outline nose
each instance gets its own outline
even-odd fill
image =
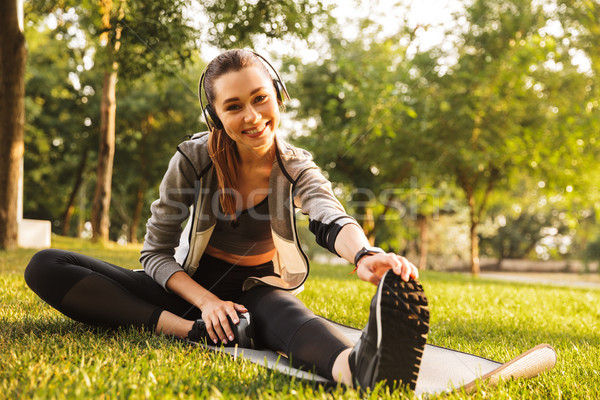
[[[246,123],[252,123],[257,121],[261,118],[261,114],[252,106],[248,106],[244,118]]]

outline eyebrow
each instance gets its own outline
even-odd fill
[[[234,98],[230,98],[223,101],[222,104],[224,105],[231,102],[239,101],[240,99],[237,97],[232,97]],[[250,94],[251,95],[253,95],[258,92],[265,89],[265,88],[261,86],[253,90]]]

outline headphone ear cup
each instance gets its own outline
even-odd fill
[[[205,117],[208,116],[209,121],[209,124],[212,124],[215,129],[223,129],[223,125],[221,121],[217,115],[215,111],[210,104],[205,107],[204,111]]]
[[[282,82],[278,79],[273,79],[273,83],[276,91],[277,98],[280,102],[282,105],[285,101],[285,96],[286,90]]]

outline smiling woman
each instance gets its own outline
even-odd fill
[[[219,79],[215,83],[216,90],[219,94],[215,99],[216,112],[220,117],[226,133],[242,147],[238,146],[238,152],[243,153],[254,154],[258,157],[262,157],[273,145],[275,129],[278,125],[280,116],[274,87],[271,82],[258,67],[249,67],[242,70],[229,73]],[[261,138],[261,142],[251,141],[245,142],[246,138]],[[231,97],[227,98],[228,94],[240,93],[240,97]]]
[[[429,312],[416,267],[403,257],[370,246],[359,224],[346,213],[309,153],[286,143],[277,133],[280,119],[280,108],[289,96],[277,73],[264,58],[249,50],[230,50],[211,60],[200,80],[200,100],[209,129],[180,144],[160,185],[160,198],[153,203],[140,260],[146,273],[131,271],[88,257],[60,250],[42,251],[33,257],[25,273],[27,284],[43,299],[63,313],[82,322],[115,326],[134,325],[195,342],[206,341],[223,345],[258,346],[287,354],[294,366],[314,369],[319,375],[344,383],[372,387],[382,380],[392,388],[395,381],[414,389],[428,330]],[[371,304],[369,322],[356,346],[329,321],[317,316],[295,297],[308,277],[309,264],[298,240],[295,219],[295,208],[307,214],[317,243],[356,265],[357,277],[379,286]],[[203,105],[202,92],[206,92],[207,106]],[[272,77],[265,65],[270,66],[277,78]]]
[[[232,51],[220,55],[220,62],[209,63],[200,80],[199,97],[207,123],[214,130],[209,140],[209,150],[211,158],[215,161],[215,167],[221,190],[221,203],[226,214],[235,215],[237,200],[228,188],[240,189],[240,182],[245,182],[247,187],[257,189],[268,188],[269,165],[273,163],[275,133],[280,121],[279,109],[289,97],[285,86],[274,68],[257,53]],[[272,79],[262,60],[276,73],[276,78]],[[202,90],[206,93],[208,104],[204,108],[202,100]],[[256,174],[263,171],[262,179]]]

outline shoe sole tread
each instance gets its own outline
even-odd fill
[[[428,301],[419,282],[413,280],[406,282],[392,272],[388,272],[383,279],[380,298],[381,340],[377,353],[379,358],[378,365],[373,377],[372,387],[381,380],[386,380],[387,386],[393,387],[394,381],[399,381],[399,384],[408,384],[411,389],[415,389],[422,356],[429,328],[429,318]],[[412,365],[407,364],[401,360],[415,360]]]

